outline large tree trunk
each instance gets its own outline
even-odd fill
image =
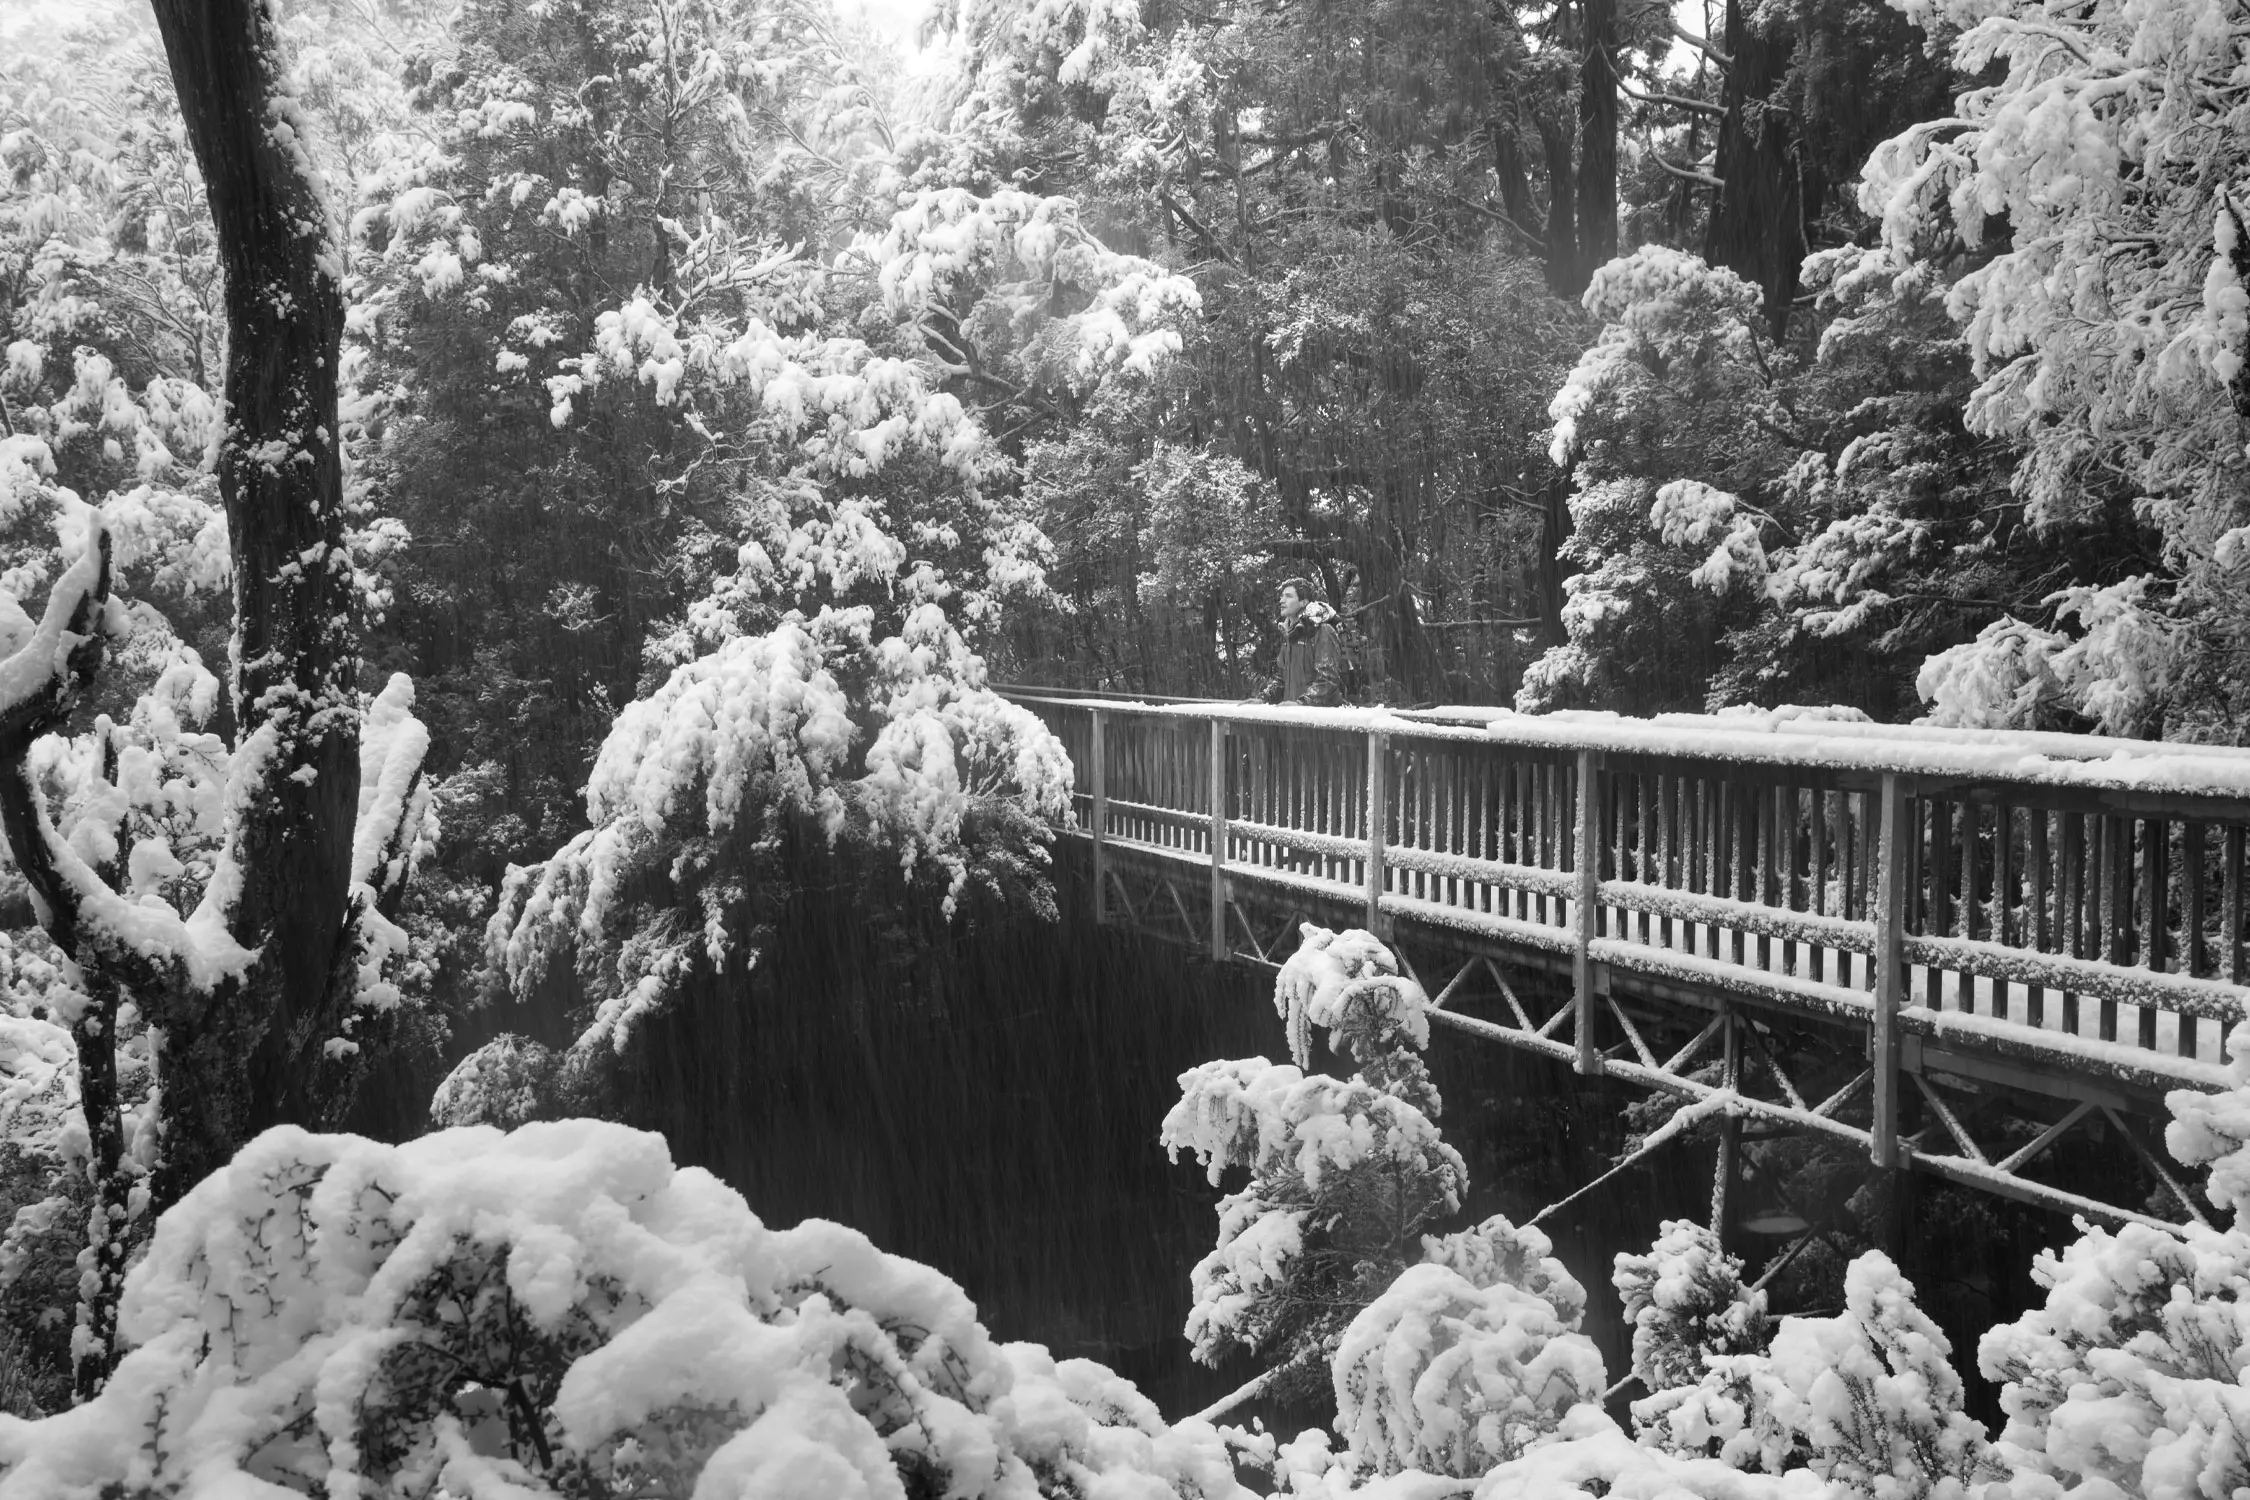
[[[1742,0],[1728,0],[1724,46],[1730,58],[1723,95],[1724,113],[1715,147],[1715,170],[1723,184],[1708,223],[1705,260],[1732,270],[1762,290],[1767,319],[1777,339],[1783,333],[1799,284],[1799,270],[1807,249],[1803,228],[1806,214],[1817,211],[1823,186],[1800,170],[1799,123],[1783,88],[1795,51],[1794,31],[1782,22],[1758,27]]]
[[[337,410],[337,364],[343,321],[340,255],[301,120],[284,90],[274,17],[262,0],[153,0],[190,143],[203,173],[225,280],[228,350],[224,389],[228,420],[217,471],[230,529],[236,620],[231,689],[240,747],[259,759],[253,783],[241,790],[233,847],[242,884],[227,927],[260,955],[241,980],[161,1013],[167,1198],[228,1158],[241,1140],[272,1123],[319,1119],[314,1087],[321,1048],[351,990],[337,975],[348,921],[348,890],[359,779],[355,601],[345,535]]]
[[[1576,200],[1577,171],[1572,133],[1565,123],[1551,120],[1543,113],[1535,118],[1546,160],[1550,202],[1543,227],[1545,277],[1550,288],[1559,295],[1574,297],[1584,289],[1584,282],[1576,277],[1580,261]]]

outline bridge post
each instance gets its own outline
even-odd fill
[[[1876,889],[1874,893],[1873,1004],[1870,1041],[1872,1115],[1871,1156],[1877,1168],[1894,1169],[1899,1165],[1899,1039],[1896,1016],[1904,1001],[1906,974],[1903,952],[1908,900],[1907,875],[1912,830],[1907,825],[1905,780],[1896,772],[1884,772],[1880,784]]]
[[[1209,792],[1210,796],[1210,956],[1214,961],[1223,962],[1230,956],[1226,915],[1226,888],[1228,756],[1228,724],[1224,719],[1214,718],[1211,723]]]
[[[1091,708],[1091,831],[1094,890],[1093,909],[1096,926],[1103,925],[1107,919],[1107,862],[1105,842],[1107,815],[1106,761],[1105,747],[1107,712],[1099,706]]]
[[[1721,1115],[1718,1123],[1719,1137],[1714,1173],[1710,1228],[1724,1249],[1729,1243],[1730,1200],[1739,1165],[1741,1127],[1739,1118],[1731,1112]],[[1745,1024],[1732,1003],[1721,1001],[1720,1013],[1723,1027],[1723,1064],[1722,1087],[1732,1090],[1741,1088],[1742,1042],[1740,1028]]]
[[[1577,799],[1573,855],[1576,897],[1572,914],[1574,950],[1573,967],[1576,1038],[1575,1070],[1584,1076],[1602,1073],[1602,1058],[1595,1044],[1598,973],[1590,949],[1599,929],[1597,901],[1600,872],[1600,808],[1599,785],[1601,757],[1598,751],[1582,750],[1577,753]]]
[[[1366,800],[1367,851],[1365,869],[1365,929],[1378,937],[1386,937],[1380,901],[1386,887],[1385,850],[1388,811],[1387,760],[1390,736],[1384,731],[1370,731],[1368,737],[1368,762]]]

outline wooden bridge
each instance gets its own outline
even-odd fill
[[[1885,726],[1791,713],[1632,719],[1594,713],[1528,717],[1475,708],[1411,713],[1138,701],[1011,690],[1061,738],[1077,766],[1077,834],[1091,845],[1096,920],[1131,925],[1222,959],[1277,964],[1306,920],[1377,931],[1417,973],[1451,1027],[1694,1100],[1730,1090],[1740,1100],[1721,1136],[1720,1184],[1728,1181],[1741,1122],[1853,1142],[1880,1167],[1909,1167],[2067,1212],[2177,1227],[2151,1207],[2204,1217],[2151,1133],[2169,1089],[2224,1087],[2226,1034],[2245,1013],[2245,832],[2250,826],[2250,751],[2052,735]],[[2053,1182],[2054,1146],[2071,1132],[2119,1132],[2164,1191],[2151,1203],[2105,1201],[2100,1184]],[[1820,1032],[1846,1075],[1815,1083],[1795,1042]]]

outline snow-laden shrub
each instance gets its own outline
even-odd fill
[[[432,1096],[429,1113],[432,1128],[490,1125],[505,1130],[536,1120],[550,1108],[562,1057],[534,1039],[505,1033],[466,1055],[441,1081]]]
[[[1313,1358],[1413,1255],[1423,1225],[1458,1208],[1466,1170],[1433,1121],[1412,1105],[1357,1078],[1347,1082],[1256,1058],[1205,1064],[1181,1075],[1182,1098],[1167,1115],[1159,1137],[1174,1159],[1185,1149],[1204,1163],[1214,1184],[1231,1167],[1249,1171],[1249,1185],[1219,1201],[1219,1243],[1190,1273],[1195,1300],[1185,1328],[1199,1362],[1216,1363],[1236,1347],[1289,1365]]]
[[[1201,1423],[1167,1427],[1134,1388],[1099,1366],[991,1341],[964,1292],[933,1269],[882,1253],[856,1232],[820,1220],[773,1232],[708,1172],[674,1168],[660,1137],[590,1120],[441,1132],[400,1147],[285,1128],[263,1134],[160,1219],[149,1253],[129,1279],[118,1327],[130,1350],[97,1400],[35,1423],[0,1417],[0,1498],[131,1494],[447,1495],[463,1500],[691,1493],[706,1500],[1173,1495],[1211,1499],[1241,1495],[1216,1432]]]
[[[1331,1032],[1331,1045],[1358,1063],[1359,1075],[1376,1087],[1404,1099],[1434,1118],[1440,1112],[1441,1100],[1420,1057],[1429,1040],[1428,997],[1419,984],[1400,973],[1395,957],[1382,942],[1363,930],[1332,931],[1308,922],[1301,925],[1301,942],[1276,976],[1274,1006],[1287,1023],[1292,1058],[1301,1069],[1312,1066],[1312,1028],[1317,1025]]]
[[[1214,1185],[1230,1169],[1246,1170],[1249,1182],[1220,1201],[1218,1244],[1191,1272],[1194,1299],[1186,1329],[1198,1360],[1213,1365],[1237,1348],[1262,1358],[1285,1392],[1317,1389],[1319,1365],[1333,1353],[1346,1325],[1408,1265],[1442,1255],[1425,1249],[1424,1230],[1459,1208],[1466,1168],[1434,1123],[1440,1102],[1417,1053],[1428,1041],[1427,997],[1380,941],[1362,930],[1335,932],[1307,923],[1300,947],[1277,975],[1275,998],[1300,1064],[1310,1064],[1313,1025],[1329,1027],[1331,1045],[1363,1062],[1348,1081],[1257,1058],[1210,1062],[1180,1075],[1182,1097],[1164,1120],[1159,1137],[1175,1161],[1183,1149],[1204,1164]]]
[[[1552,1252],[1552,1242],[1546,1234],[1529,1224],[1520,1228],[1502,1215],[1494,1215],[1474,1227],[1443,1236],[1425,1236],[1422,1242],[1425,1261],[1447,1267],[1481,1288],[1504,1281],[1546,1301],[1566,1326],[1577,1329],[1588,1301],[1585,1289]]]
[[[2094,1227],[2059,1255],[2041,1254],[2033,1273],[2048,1289],[2044,1305],[1986,1333],[1979,1350],[1980,1370],[2003,1383],[2002,1406],[2008,1417],[1998,1448],[2013,1470],[2010,1489],[2021,1500],[2063,1496],[2168,1500],[2172,1497],[2232,1497],[2250,1487],[2250,1394],[2243,1381],[2250,1364],[2250,1236],[2199,1230],[2185,1239],[2144,1226],[2128,1225],[2114,1232]]]
[[[2250,1207],[2250,1025],[2237,1024],[2226,1040],[2231,1088],[2213,1094],[2189,1089],[2171,1092],[2166,1102],[2173,1119],[2166,1130],[2166,1148],[2184,1164],[2209,1168],[2204,1190],[2214,1205],[2236,1214],[2239,1234],[2244,1210]]]
[[[2250,1406],[2243,1375],[2250,1367],[2250,1239],[2239,1218],[2250,1197],[2250,1026],[2237,1026],[2228,1043],[2234,1086],[2220,1093],[2174,1092],[2166,1144],[2183,1163],[2208,1166],[2207,1192],[2214,1204],[2237,1213],[2237,1224],[2224,1230],[2191,1229],[2179,1237],[2142,1226],[2089,1230],[2060,1253],[2039,1256],[2033,1276],[2048,1289],[2044,1305],[1985,1335],[1978,1354],[1986,1378],[2004,1382],[2001,1400],[2007,1418],[1998,1449],[2015,1471],[2010,1484],[2017,1497],[2114,1497],[2233,1496],[2250,1484]]]
[[[667,1002],[699,963],[717,970],[737,956],[752,963],[801,858],[843,845],[897,871],[900,885],[928,892],[948,915],[971,895],[1053,914],[1047,844],[1069,812],[1072,773],[1067,754],[1036,717],[987,688],[984,665],[934,605],[914,610],[901,634],[878,638],[864,607],[789,618],[765,635],[739,636],[674,671],[660,689],[621,712],[596,762],[586,791],[589,827],[541,865],[511,868],[487,934],[492,976],[521,996],[537,990],[558,958],[571,958],[596,1010],[580,1047],[626,1047],[636,1024]]]
[[[1600,1399],[1606,1383],[1600,1354],[1578,1330],[1585,1303],[1584,1291],[1550,1255],[1546,1236],[1496,1217],[1475,1231],[1427,1242],[1432,1259],[1403,1271],[1346,1329],[1332,1364],[1338,1430],[1359,1468],[1381,1475],[1408,1469],[1469,1479],[1521,1454],[1556,1429],[1572,1406]]]
[[[1834,1500],[1903,1500],[1961,1496],[1972,1483],[2003,1477],[1982,1427],[1962,1411],[1963,1389],[1945,1336],[1914,1303],[1913,1287],[1885,1255],[1870,1251],[1853,1262],[1845,1274],[1845,1311],[1832,1318],[1784,1318],[1766,1353],[1711,1358],[1703,1382],[1665,1412],[1668,1445],[1687,1453],[1715,1444],[1718,1457],[1734,1467],[1774,1473],[1806,1467],[1822,1479]]]
[[[1617,1254],[1611,1279],[1621,1299],[1625,1320],[1632,1330],[1632,1372],[1647,1394],[1632,1407],[1636,1431],[1646,1440],[1668,1445],[1673,1433],[1666,1415],[1703,1384],[1709,1359],[1760,1353],[1772,1334],[1764,1293],[1744,1286],[1740,1259],[1726,1254],[1713,1230],[1688,1220],[1664,1221],[1657,1240],[1647,1255]]]

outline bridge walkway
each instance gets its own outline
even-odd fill
[[[1077,767],[1077,835],[1091,851],[1097,921],[1128,924],[1225,960],[1278,964],[1305,920],[1375,930],[1422,976],[1448,1026],[1693,1100],[1733,1092],[1739,1117],[1777,1130],[1818,1132],[1862,1147],[1877,1167],[1906,1167],[2099,1220],[2175,1224],[2203,1216],[2154,1137],[2168,1090],[2227,1086],[2225,1038],[2246,1012],[2245,843],[2250,824],[2250,751],[2102,739],[1874,725],[1804,714],[1519,716],[1485,708],[1412,713],[1129,701],[1028,689],[1009,691],[1060,736]],[[2172,1219],[2051,1181],[2040,1169],[2066,1134],[2119,1131],[2179,1213]],[[1801,1072],[1810,1034],[1855,1065],[1840,1079]]]

